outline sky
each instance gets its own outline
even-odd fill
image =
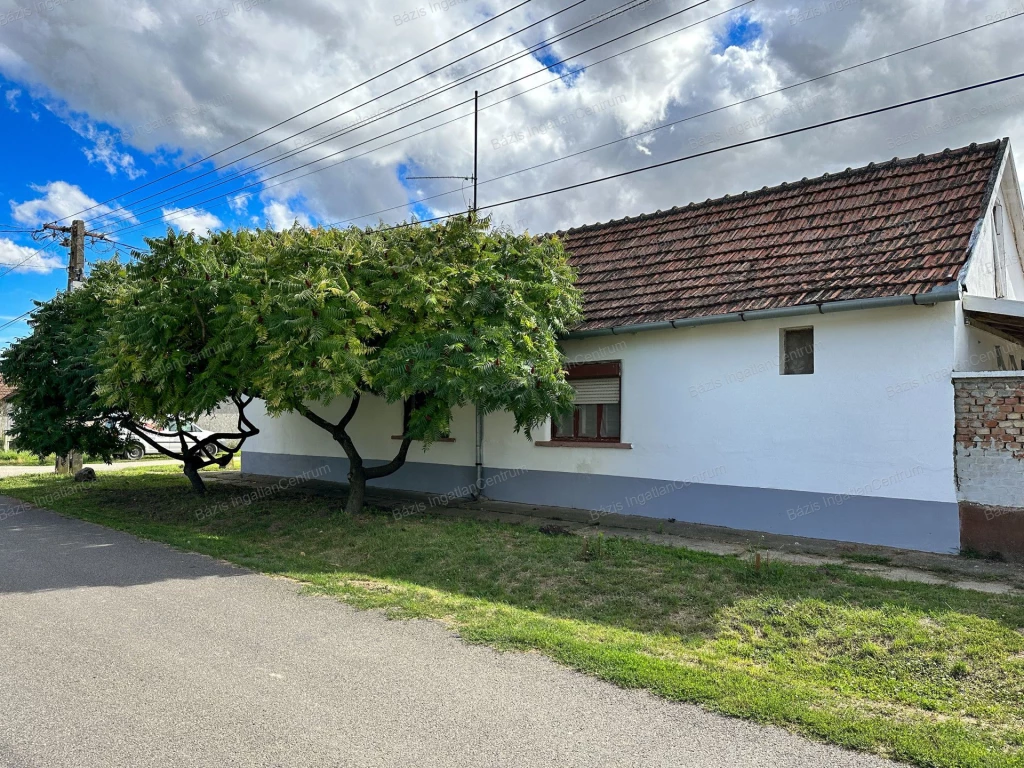
[[[1024,4],[1019,0],[636,0],[389,0],[360,4],[309,0],[0,0],[0,347],[29,332],[24,320],[10,322],[66,286],[66,247],[38,232],[43,223],[84,218],[88,228],[120,243],[88,241],[87,259],[130,258],[130,249],[175,228],[204,233],[223,228],[393,223],[462,212],[472,203],[473,91],[479,91],[479,207],[495,224],[539,234],[644,213],[890,159],[1010,136],[1018,165],[1024,138],[1024,79],[790,136],[745,146],[608,181],[507,205],[494,204],[1024,71]],[[839,70],[981,25],[988,26],[831,76]]]

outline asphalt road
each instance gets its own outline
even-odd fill
[[[299,586],[48,512],[28,509],[0,521],[0,767],[15,768],[190,766],[281,766],[454,767],[463,766],[671,766],[675,768],[880,768],[894,763],[809,742],[780,730],[708,714],[696,707],[670,703],[640,691],[626,691],[565,669],[536,654],[505,654],[463,643],[434,621],[388,621],[376,612],[360,612],[329,598],[300,595]],[[16,509],[17,502],[0,496],[0,512]]]
[[[181,463],[173,460],[155,460],[150,460],[134,462],[119,462],[111,464],[85,464],[84,466],[92,467],[95,471],[112,471],[158,465],[179,464]],[[39,466],[35,465],[12,465],[8,466],[0,466],[0,478],[30,474],[42,474],[53,473],[54,469],[52,465]]]

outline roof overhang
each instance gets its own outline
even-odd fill
[[[965,295],[962,301],[965,317],[969,324],[1018,344],[1024,344],[1024,302],[1020,301]]]
[[[649,323],[574,331],[565,335],[566,339],[579,339],[599,336],[627,334],[656,330],[675,329],[732,322],[740,322],[832,313],[846,311],[873,309],[910,305],[927,306],[960,299],[960,283],[954,282],[924,293],[895,296],[846,300],[708,316]]]

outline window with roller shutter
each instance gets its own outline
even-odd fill
[[[567,379],[576,392],[574,411],[552,421],[552,440],[600,441],[619,442],[621,435],[621,365],[618,361],[570,365],[567,371]]]

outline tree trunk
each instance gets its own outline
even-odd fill
[[[348,477],[349,481],[349,493],[346,503],[345,512],[351,515],[358,514],[362,511],[365,501],[366,482],[367,480],[365,470],[361,464],[357,465],[353,464],[350,469]]]
[[[353,441],[346,431],[347,426],[355,415],[360,402],[360,394],[356,392],[345,415],[338,424],[333,424],[319,416],[306,407],[301,405],[296,408],[302,415],[317,426],[328,432],[337,443],[341,445],[350,463],[349,478],[349,493],[346,503],[345,511],[349,514],[357,514],[362,511],[365,503],[366,484],[369,479],[379,479],[394,473],[404,465],[412,438],[404,437],[396,456],[387,464],[367,469]]]
[[[206,490],[204,482],[201,477],[198,469],[194,463],[190,460],[184,461],[184,475],[190,480],[193,490],[200,496],[205,495]]]

